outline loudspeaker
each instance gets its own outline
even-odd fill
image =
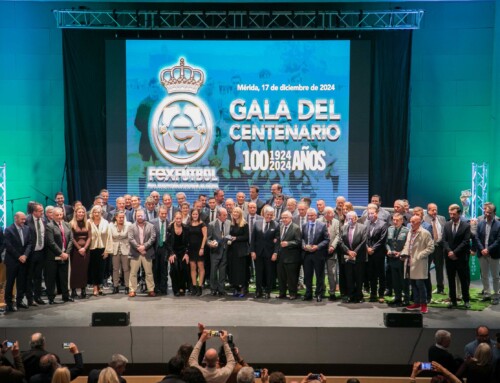
[[[92,315],[92,326],[128,326],[130,322],[130,314],[127,312],[93,312]]]
[[[421,313],[384,313],[384,325],[387,327],[404,327],[408,328],[412,327],[419,328],[423,327],[423,317]]]

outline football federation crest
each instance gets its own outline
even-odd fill
[[[168,95],[160,103],[156,109],[151,121],[151,130],[152,140],[158,153],[162,155],[167,161],[177,165],[188,165],[200,159],[208,149],[212,138],[213,126],[211,114],[204,102],[196,95],[200,87],[204,84],[205,76],[202,70],[185,65],[185,60],[181,57],[180,64],[169,68],[164,68],[159,75],[161,84],[166,88]]]

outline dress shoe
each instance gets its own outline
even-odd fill
[[[174,291],[174,296],[176,297],[180,297],[181,296],[180,292],[176,291],[175,293]]]
[[[389,303],[388,302],[389,307],[401,307],[403,306],[403,302],[400,300],[395,300],[393,301]]]
[[[29,307],[28,305],[22,302],[18,302],[20,303],[17,303],[17,308],[20,309],[18,308],[28,309]]]
[[[263,297],[263,294],[260,292],[259,292],[255,294],[255,298],[258,299]]]
[[[57,301],[56,301],[53,299],[49,299],[48,304],[50,305],[54,305],[62,303]]]
[[[263,298],[264,299],[266,299],[264,300],[270,299],[270,293],[264,293]]]
[[[282,300],[287,299],[287,296],[285,295],[280,295],[275,297],[277,298],[275,299],[281,299]]]
[[[213,290],[212,290],[210,294],[212,295],[210,296],[217,296],[217,291]],[[175,296],[175,293],[174,294]]]
[[[29,302],[28,300],[28,306],[36,307],[39,305],[34,301],[30,300]]]
[[[203,292],[203,290],[202,286],[198,286],[196,294],[197,297],[202,296]],[[166,293],[165,294],[166,296]]]
[[[74,302],[74,299],[71,297],[67,297],[62,299],[64,300],[62,301],[67,302]]]
[[[77,296],[77,291],[76,289],[72,289],[71,292],[71,297],[74,298],[72,299],[77,298],[78,294]]]
[[[295,295],[290,295],[289,298],[289,300],[296,300],[297,298],[297,296]]]
[[[312,301],[312,296],[305,296],[301,299],[304,301]]]
[[[317,296],[316,299],[317,302],[322,302],[322,296]]]
[[[148,297],[155,297],[156,295],[157,294],[153,291],[151,291],[148,293]]]
[[[337,296],[336,298],[335,294],[331,294],[330,296],[329,294],[328,300],[331,301],[335,301],[337,300]]]
[[[129,294],[130,290],[128,287],[126,287],[124,292],[125,294]]]
[[[36,298],[34,301],[39,305],[46,305],[46,302],[40,298]]]
[[[345,304],[352,303],[350,299],[347,297],[342,297],[341,300],[341,302]]]
[[[81,289],[80,299],[81,297],[81,299],[85,299],[87,298],[86,289]]]
[[[458,307],[458,306],[456,302],[449,302],[447,306],[448,309],[454,309]]]
[[[130,291],[128,295],[130,297],[136,297],[136,293],[134,291]]]
[[[471,305],[470,302],[464,302],[464,307],[467,309],[471,309]]]
[[[114,288],[113,286],[112,294],[118,294],[119,292],[119,288],[120,287],[116,286]]]
[[[12,305],[7,305],[6,308],[6,312],[15,312],[17,311],[17,307],[16,307]]]
[[[224,291],[219,291],[218,294],[220,296],[225,296],[228,294]]]
[[[363,298],[357,298],[359,299],[355,299],[354,302],[355,303],[364,303],[365,301],[365,299]]]

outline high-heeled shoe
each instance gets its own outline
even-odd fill
[[[78,297],[76,288],[75,288],[71,290],[71,298],[75,299],[76,298]]]
[[[81,291],[80,298],[82,299],[86,299],[87,295],[86,292],[86,288],[82,288]]]
[[[198,286],[196,294],[196,296],[202,296],[202,288],[203,290],[202,286]]]
[[[112,294],[118,294],[119,292],[119,287],[117,286],[115,287],[113,287]]]

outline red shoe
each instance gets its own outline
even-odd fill
[[[135,297],[136,295],[137,294],[133,291],[129,292],[128,296],[129,294],[129,297]]]
[[[428,304],[422,304],[421,307],[421,313],[423,314],[427,314],[429,311],[427,305]]]
[[[156,295],[157,294],[153,291],[152,291],[148,293],[148,297],[155,297]]]
[[[417,303],[410,305],[406,307],[406,310],[413,311],[419,310],[421,308],[421,304],[415,304]]]

